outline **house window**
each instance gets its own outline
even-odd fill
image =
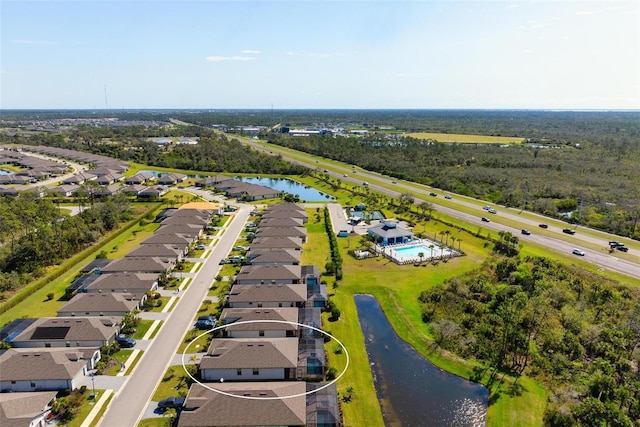
[[[259,375],[259,369],[254,368],[253,371],[253,375]]]
[[[282,307],[283,306],[281,302],[278,304],[278,307]]]
[[[33,381],[31,381],[30,384],[31,388],[35,388],[36,387],[36,383]]]
[[[242,369],[237,369],[237,376],[241,376],[242,374]]]
[[[16,381],[11,381],[11,384],[16,384]]]
[[[65,346],[68,347],[72,346],[71,345],[70,342],[66,341],[68,342],[65,342]]]
[[[262,303],[258,303],[257,305],[258,307],[262,307],[264,305]]]
[[[264,337],[265,333],[264,330],[260,330],[259,332],[259,336],[262,337]]]
[[[50,346],[51,348],[51,343],[45,343],[45,347],[49,348]]]

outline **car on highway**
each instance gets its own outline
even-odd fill
[[[620,246],[624,246],[623,244],[617,241],[609,241],[609,246],[615,248]]]
[[[579,256],[585,256],[585,252],[579,249],[574,248],[571,253]]]
[[[158,403],[158,409],[161,411],[171,408],[177,409],[181,409],[184,404],[186,398],[182,397],[169,397],[169,398],[162,400]]]
[[[344,176],[345,178],[349,176],[347,174],[343,174],[343,178]]]
[[[448,194],[443,197],[446,199],[450,199],[448,200],[452,199],[452,196]]]
[[[124,335],[119,335],[116,337],[116,341],[121,348],[131,348],[135,346],[136,344],[136,340],[132,338],[128,337]]]
[[[487,212],[490,208],[491,210],[490,206],[489,206],[486,205],[482,207],[483,210],[487,210]]]
[[[497,211],[495,209],[491,208],[487,210],[489,211],[488,212],[492,214],[497,214]]]
[[[628,252],[629,248],[623,245],[620,245],[614,248],[616,249],[623,252]]]
[[[573,235],[577,232],[576,231],[570,228],[564,228],[562,231],[567,234]]]
[[[397,184],[397,181],[393,180],[395,181],[391,181],[392,184]]]
[[[531,233],[530,231],[526,229],[522,229],[521,232],[524,235],[530,235]]]
[[[547,229],[548,227],[548,225],[543,223],[539,224],[539,227],[542,228]]]
[[[490,221],[487,217],[483,217],[481,218],[483,222],[490,222]]]
[[[437,194],[434,192],[430,192],[429,195],[433,197],[437,197]]]

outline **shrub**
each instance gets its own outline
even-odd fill
[[[334,367],[328,369],[326,375],[326,379],[327,381],[331,381],[335,379],[337,375],[337,371]]]
[[[47,300],[51,301],[52,300],[54,299],[55,294],[52,292],[51,292],[47,294]]]
[[[340,317],[341,313],[340,309],[334,306],[331,310],[331,320],[338,320]]]

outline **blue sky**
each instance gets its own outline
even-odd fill
[[[181,1],[152,0],[142,1],[62,1],[0,0],[0,108],[105,108],[105,96],[109,108],[475,108],[558,109],[640,109],[640,2],[636,1],[330,1],[273,1],[215,0]]]

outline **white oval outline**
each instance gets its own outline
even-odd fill
[[[349,366],[350,361],[349,354],[344,344],[332,335],[323,330],[312,326],[299,323],[281,320],[268,320],[252,320],[235,322],[225,325],[218,326],[204,332],[193,339],[184,349],[181,360],[183,368],[189,377],[196,383],[212,391],[226,396],[250,400],[279,400],[305,396],[318,392],[336,383],[346,372]],[[216,384],[214,383],[203,383],[192,376],[185,366],[185,356],[192,343],[204,335],[221,329],[225,329],[230,326],[246,324],[251,324],[253,323],[281,323],[299,326],[319,332],[337,342],[343,350],[346,356],[346,364],[342,372],[332,381],[314,390],[298,394],[285,396],[267,397],[240,396],[240,395],[229,393],[208,386],[205,384]]]

